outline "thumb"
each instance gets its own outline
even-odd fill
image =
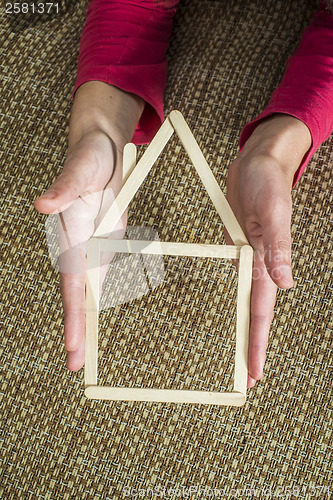
[[[86,189],[89,184],[90,179],[88,174],[89,170],[85,164],[73,158],[68,162],[66,162],[63,171],[56,180],[40,197],[35,200],[34,205],[37,211],[45,214],[58,213],[63,211],[69,207]]]
[[[263,216],[262,229],[262,234],[264,250],[264,259],[267,270],[271,278],[276,285],[281,288],[287,289],[293,287],[293,281],[291,263],[291,235],[290,231],[291,215],[291,201],[279,201],[278,204],[272,204],[272,209],[266,211]]]

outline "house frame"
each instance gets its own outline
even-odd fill
[[[85,394],[88,398],[102,400],[142,401],[184,403],[195,403],[240,406],[246,402],[248,350],[253,252],[231,208],[217,182],[192,133],[180,112],[173,110],[166,119],[138,163],[136,165],[136,147],[130,143],[125,146],[123,161],[123,187],[95,231],[87,246],[86,313],[85,358]],[[114,387],[98,386],[98,329],[100,282],[100,251],[157,255],[188,256],[206,258],[216,258],[239,259],[238,276],[236,334],[236,341],[233,392],[215,392],[209,391]],[[121,217],[174,132],[178,135],[232,240],[234,245],[217,245],[135,240],[111,240],[107,237],[115,228]]]

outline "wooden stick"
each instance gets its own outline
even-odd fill
[[[156,160],[174,132],[174,130],[169,120],[166,119],[142,157],[130,175],[113,203],[96,229],[92,237],[99,237],[109,235],[113,230],[132,199],[149,172]]]
[[[181,403],[207,404],[241,406],[245,403],[245,398],[243,394],[237,392],[225,393],[202,391],[176,390],[156,389],[129,388],[125,388],[102,386],[89,386],[85,388],[85,396],[90,399],[107,400],[160,402]]]
[[[231,208],[219,186],[194,137],[191,131],[181,113],[177,111],[172,111],[168,117],[188,154],[213,203],[225,226],[234,244],[240,246],[249,244]]]
[[[234,382],[234,390],[246,395],[248,368],[248,346],[249,336],[250,314],[250,302],[253,259],[253,250],[251,246],[243,246],[240,252],[240,256],[238,274],[237,312],[236,329],[236,348],[235,359]]]
[[[89,239],[87,246],[87,262],[86,285],[86,321],[85,344],[85,367],[84,371],[85,377],[85,385],[97,385],[98,361],[98,328],[99,306],[99,298],[100,260],[100,239]]]
[[[158,255],[183,256],[190,257],[219,258],[238,259],[240,255],[241,247],[237,247],[232,245],[222,245],[202,244],[154,241],[147,240],[111,240],[104,238],[99,238],[101,251],[109,251],[121,253],[136,253]]]
[[[136,165],[137,153],[137,149],[134,143],[127,143],[124,148],[123,155],[123,186],[134,169]]]
[[[253,251],[248,242],[188,126],[180,113],[175,111],[169,115],[139,162],[136,166],[136,149],[134,145],[128,144],[124,150],[124,168],[123,173],[124,185],[116,199],[97,228],[87,247],[87,269],[85,361],[85,392],[87,397],[96,399],[149,401],[183,403],[181,402],[241,406],[246,400],[248,340],[249,331],[250,303]],[[104,249],[133,253],[189,256],[211,258],[240,258],[239,271],[239,282],[237,300],[236,349],[234,380],[234,392],[228,393],[152,389],[118,388],[97,386],[99,285],[100,251]],[[109,240],[100,237],[111,233],[174,131],[176,131],[225,226],[236,246],[131,240]]]

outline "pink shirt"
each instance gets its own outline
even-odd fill
[[[163,101],[167,75],[167,62],[166,55],[172,30],[172,26],[178,0],[167,0],[166,3],[159,0],[91,0],[88,6],[86,20],[81,37],[77,77],[74,88],[73,99],[76,90],[82,83],[93,80],[99,80],[118,87],[125,91],[141,96],[147,103],[132,140],[136,144],[145,144],[150,142],[164,120],[163,109]]]
[[[163,110],[163,100],[167,74],[167,63],[166,54],[172,29],[172,24],[178,0],[91,0],[88,6],[86,22],[83,28],[81,39],[77,78],[75,84],[73,94],[82,83],[92,80],[99,80],[116,86],[125,91],[137,94],[143,98],[147,104],[134,134],[133,142],[137,144],[145,144],[151,141],[164,119]],[[329,136],[333,129],[333,15],[327,10],[322,2],[309,27],[304,31],[300,45],[288,61],[285,74],[279,86],[274,92],[266,109],[256,118],[245,126],[240,137],[240,145],[241,149],[261,119],[273,113],[286,113],[301,119],[308,127],[312,136],[312,146],[304,158],[294,178],[295,185],[315,151]]]

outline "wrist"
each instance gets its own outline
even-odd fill
[[[279,165],[285,174],[292,180],[304,157],[311,147],[312,143],[312,139],[310,131],[306,125],[300,120],[288,114],[276,113],[262,120],[258,125],[244,146],[241,155],[244,156],[252,155],[254,152],[256,156],[267,157],[271,158],[275,163]]]
[[[131,141],[136,127],[144,108],[145,102],[141,97],[125,92],[118,88],[100,81],[90,81],[81,85],[75,93],[74,102],[72,107],[69,127],[68,148],[68,153],[86,135],[90,132],[100,130],[109,136],[117,148],[122,151],[125,144]]]

